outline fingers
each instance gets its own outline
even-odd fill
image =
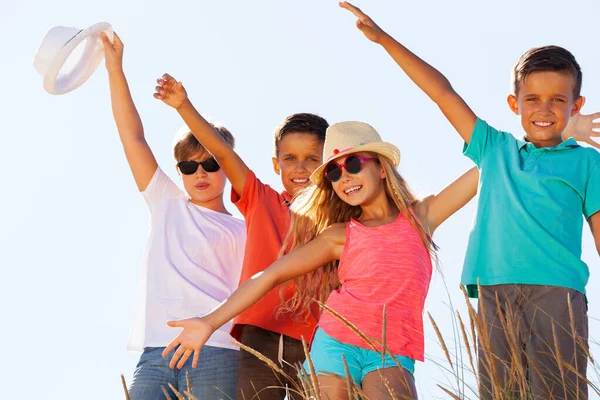
[[[168,321],[167,324],[168,326],[173,327],[184,327],[182,320],[175,320],[173,321]]]
[[[170,75],[166,73],[162,75],[162,79],[168,83],[173,83],[177,81]]]
[[[600,123],[592,123],[592,129],[600,129]]]
[[[163,350],[162,355],[163,358],[167,357],[170,352],[174,349],[180,344],[179,337],[179,336],[176,338]]]
[[[595,112],[597,113],[590,114],[590,116],[592,119],[593,120],[600,119],[600,112]]]
[[[169,364],[170,368],[174,368],[173,369],[177,366],[177,361],[183,356],[186,351],[186,350],[181,344],[176,350]]]
[[[108,49],[113,50],[113,46],[105,32],[101,32],[100,34],[100,38],[105,50],[106,50]]]
[[[118,46],[122,46],[123,44],[123,43],[120,38],[117,34],[117,33],[113,31],[113,44]]]
[[[165,92],[164,88],[160,86],[156,86],[155,89],[155,94],[161,97],[162,98],[164,98],[165,94]],[[173,327],[182,326],[180,325],[173,325]],[[169,326],[171,326],[170,324]]]
[[[348,2],[344,1],[345,2],[340,2],[339,5],[340,7],[352,12],[354,15],[360,18],[360,17],[365,15],[359,8],[355,6]]]
[[[196,368],[198,364],[200,354],[200,350],[195,350],[194,352],[192,364],[192,368]]]
[[[182,369],[189,358],[192,355],[193,351],[192,349],[186,349],[183,355],[179,361],[177,365],[177,367],[178,369]]]
[[[587,143],[593,147],[600,150],[600,143],[597,142],[592,139],[589,139],[585,141]]]

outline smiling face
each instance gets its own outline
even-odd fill
[[[365,206],[374,203],[376,200],[386,196],[385,187],[385,172],[378,160],[369,160],[377,155],[367,152],[360,152],[337,158],[332,161],[340,165],[345,165],[347,159],[355,154],[363,159],[360,172],[353,174],[348,172],[346,167],[341,168],[341,177],[336,182],[332,182],[332,186],[338,197],[346,203],[353,206]]]
[[[222,169],[215,172],[206,172],[200,164],[195,173],[188,175],[182,174],[178,167],[178,172],[182,180],[185,190],[188,194],[192,203],[220,212],[223,207],[223,194],[226,182],[226,177]],[[202,151],[197,153],[193,156],[186,159],[201,162],[212,157],[207,151]]]
[[[310,133],[301,133],[291,132],[282,137],[279,143],[279,151],[277,157],[272,158],[274,170],[281,178],[283,186],[288,193],[293,196],[299,191],[310,185],[309,177],[316,168],[322,164],[323,142],[319,139],[317,135]]]
[[[579,112],[584,102],[583,96],[575,97],[574,92],[575,79],[570,75],[562,72],[547,71],[532,73],[519,83],[517,94],[508,96],[508,104],[512,111],[521,117],[521,123],[526,135],[526,139],[531,142],[537,147],[554,147],[562,142],[561,134],[567,125],[571,117]]]

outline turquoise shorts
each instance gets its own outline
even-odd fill
[[[324,373],[332,373],[340,376],[346,379],[342,357],[344,354],[349,372],[354,382],[358,385],[362,385],[362,382],[367,374],[376,370],[385,368],[398,367],[398,364],[386,353],[384,360],[379,352],[343,343],[326,334],[321,328],[317,328],[313,340],[310,353],[310,357],[317,375],[324,375]],[[401,367],[414,374],[414,369],[415,361],[407,357],[394,355]],[[304,369],[309,373],[309,368],[306,360],[304,364]]]

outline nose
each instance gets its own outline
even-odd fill
[[[341,176],[340,181],[344,183],[349,181],[353,179],[351,174],[347,172],[346,168],[342,168],[341,170],[342,172]]]
[[[203,177],[207,176],[207,172],[203,169],[202,165],[199,165],[195,175],[197,175],[201,177]]]
[[[539,103],[538,110],[539,112],[550,113],[550,112],[552,108],[552,103],[548,101],[544,101]]]
[[[307,161],[305,160],[298,160],[296,164],[294,169],[298,171],[306,171],[307,169],[306,165]]]

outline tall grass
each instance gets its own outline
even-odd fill
[[[437,385],[444,397],[457,400],[480,399],[478,389],[472,382],[477,382],[478,372],[477,354],[479,350],[482,367],[490,378],[491,393],[487,393],[484,397],[492,400],[533,399],[528,382],[528,370],[520,361],[507,365],[494,358],[488,338],[488,328],[472,305],[464,289],[463,292],[467,306],[468,326],[464,321],[464,317],[457,311],[453,311],[453,335],[459,345],[449,346],[448,339],[440,329],[434,318],[428,312],[428,317],[444,356],[443,360],[426,360],[443,371],[450,383]],[[595,394],[600,397],[599,372],[583,338],[579,337],[576,332],[572,306],[569,299],[568,306],[571,327],[560,327],[552,324],[552,343],[547,344],[549,353],[557,362],[560,371],[552,380],[562,382],[561,399],[580,399],[579,387],[573,384],[572,379],[567,379],[568,374],[584,381],[588,388],[590,395]],[[241,349],[247,351],[264,362],[279,376],[291,383],[287,388],[281,380],[279,388],[286,387],[289,400],[325,400],[317,382],[315,370],[305,342],[303,341],[304,350],[307,358],[308,372],[299,364],[295,366],[299,380],[294,379],[285,373],[279,365],[255,350],[237,342]],[[510,357],[517,360],[525,358],[529,369],[539,370],[540,366],[536,365],[523,353],[518,334],[518,321],[511,309],[500,313],[500,302],[497,297],[498,314],[509,345]],[[581,376],[577,371],[577,366],[563,360],[561,356],[557,333],[557,329],[569,329],[575,345],[584,350],[589,362],[587,377]],[[319,303],[322,308],[336,317],[357,335],[363,339],[367,346],[375,350],[381,348],[382,360],[388,354],[400,369],[401,364],[386,346],[386,312],[384,307],[382,337],[379,339],[367,336],[354,325],[323,303]],[[367,397],[361,388],[351,379],[346,360],[342,359],[347,376],[346,387],[348,399],[378,400]],[[169,385],[177,400],[196,400],[187,375],[187,388],[181,393]],[[412,397],[402,397],[394,391],[388,381],[382,376],[382,384],[385,389],[385,398],[396,400],[412,399]],[[247,400],[260,400],[261,393],[256,390]],[[505,366],[508,372],[507,376],[500,377],[499,366]],[[124,378],[121,376],[126,399],[129,399]],[[166,387],[162,387],[166,399],[172,399]],[[483,315],[491,310],[486,310],[480,305],[479,313]],[[548,387],[552,382],[544,382]],[[222,399],[230,399],[224,395]]]

